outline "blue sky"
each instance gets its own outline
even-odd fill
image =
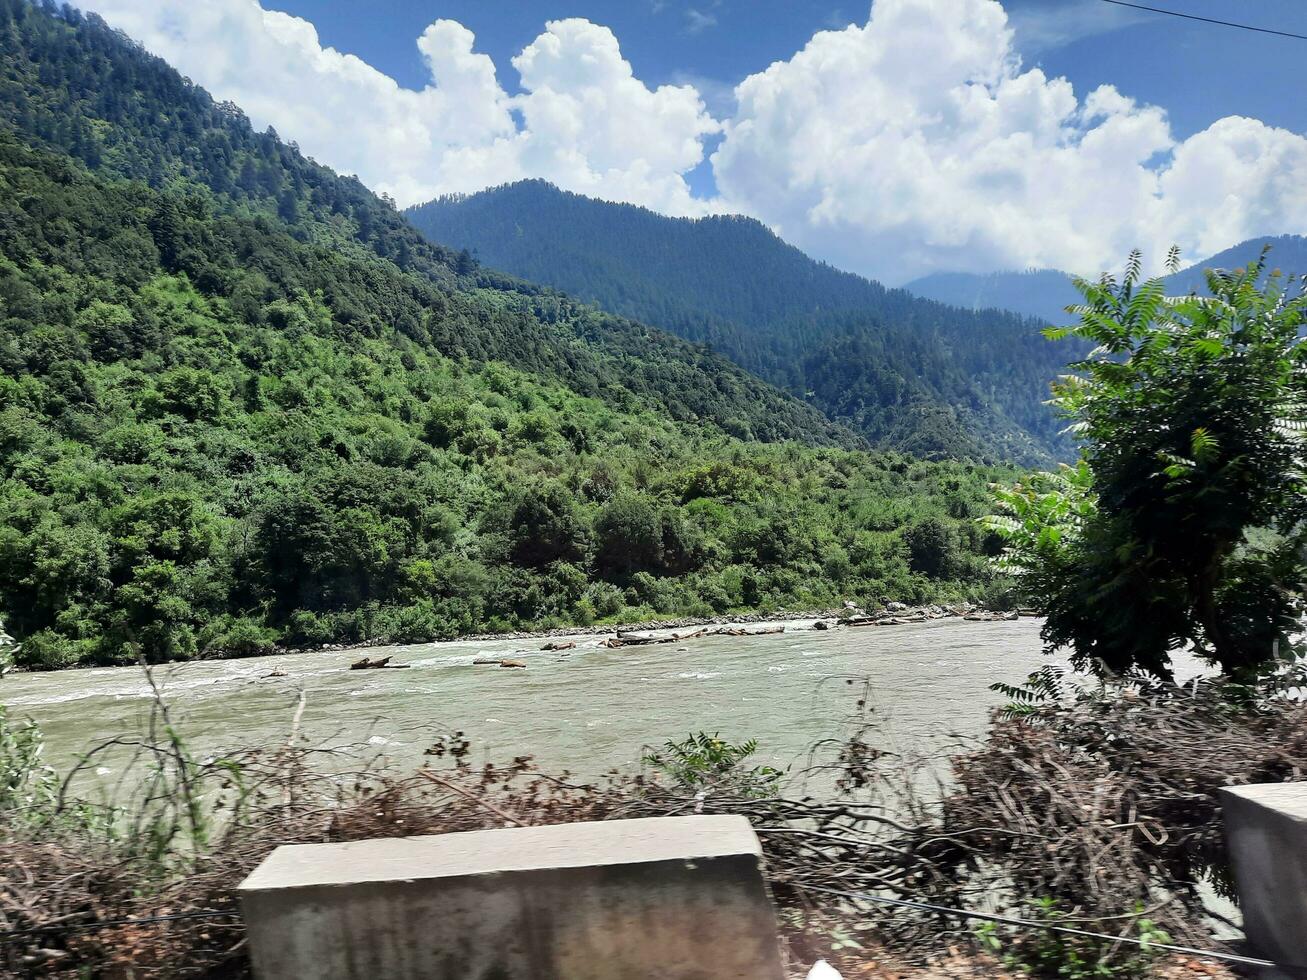
[[[547,20],[580,16],[613,29],[637,75],[652,85],[694,81],[713,109],[724,110],[738,81],[799,49],[817,31],[865,20],[865,4],[794,0],[493,0],[373,0],[365,4],[326,0],[274,0],[270,5],[315,23],[324,43],[359,56],[411,88],[421,87],[428,75],[413,41],[435,17],[455,19],[475,32],[479,48],[501,66],[539,34]],[[1307,134],[1307,42],[1128,10],[1096,0],[1008,0],[1005,5],[1016,29],[1017,44],[1026,63],[1071,80],[1079,91],[1110,83],[1137,99],[1166,107],[1175,134],[1183,139],[1228,114],[1252,115],[1272,125]],[[1257,4],[1214,0],[1157,0],[1146,5],[1307,35],[1307,0],[1258,0]],[[696,194],[712,194],[712,170],[707,165],[696,168]],[[501,83],[515,85],[514,72],[501,68]]]
[[[935,270],[1054,266],[1091,274],[1137,245],[1159,259],[1172,241],[1195,259],[1257,234],[1307,233],[1307,108],[1301,70],[1307,42],[1125,9],[1099,0],[818,0],[261,0],[84,0],[221,98],[229,98],[314,156],[406,204],[526,177],[543,177],[577,192],[685,215],[725,211],[748,212],[820,259],[895,283]],[[1151,5],[1307,34],[1306,0],[1154,0]]]

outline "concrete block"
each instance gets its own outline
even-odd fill
[[[1258,954],[1279,964],[1279,977],[1307,977],[1307,782],[1262,784],[1227,788],[1221,791],[1226,836],[1248,941]]]
[[[745,817],[693,816],[570,824],[278,848],[239,886],[257,980],[606,980],[783,980],[774,916],[761,874],[761,848]]]

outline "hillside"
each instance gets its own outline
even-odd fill
[[[1081,301],[1069,274],[1053,270],[1031,270],[1024,272],[998,272],[986,274],[936,273],[908,283],[904,288],[918,296],[975,310],[1002,309],[1032,316],[1050,324],[1062,325],[1069,320],[1064,308]],[[1194,291],[1205,291],[1204,270],[1212,268],[1237,268],[1256,260],[1264,247],[1271,246],[1271,265],[1291,274],[1307,274],[1307,237],[1287,235],[1249,239],[1167,277],[1170,295],[1185,295]]]
[[[722,352],[751,371],[803,397],[830,417],[850,424],[878,444],[929,455],[983,455],[1038,459],[1068,451],[1055,420],[1043,405],[1049,381],[1070,356],[1069,347],[1046,343],[1034,323],[1008,314],[968,312],[929,302],[812,260],[752,219],[724,215],[695,220],[669,218],[635,206],[602,202],[562,191],[542,181],[525,181],[472,195],[445,197],[405,212],[432,241],[472,250],[483,263],[557,287],[609,310],[640,318]]]
[[[1271,237],[1260,237],[1247,240],[1183,269],[1166,279],[1170,295],[1185,295],[1191,292],[1206,292],[1205,269],[1231,269],[1250,265],[1258,259],[1264,248],[1270,247],[1268,259],[1271,271],[1278,269],[1287,274],[1307,276],[1307,236],[1284,235]]]
[[[262,220],[288,229],[296,240],[332,249],[352,258],[385,260],[370,277],[413,274],[396,296],[411,300],[392,324],[425,338],[446,354],[478,361],[494,358],[618,405],[633,396],[656,402],[677,420],[707,422],[746,438],[855,446],[861,440],[829,422],[811,408],[740,371],[727,360],[625,318],[601,314],[552,291],[478,268],[469,257],[428,243],[388,204],[354,180],[307,160],[273,133],[255,133],[238,106],[214,103],[207,93],[91,15],[50,16],[24,0],[0,0],[0,52],[7,69],[0,77],[0,124],[12,128],[24,141],[70,155],[98,173],[195,195],[195,204],[219,213]],[[367,318],[362,309],[345,311],[346,318]]]
[[[95,20],[0,0],[6,78],[0,108],[0,610],[31,668],[256,653],[273,646],[383,637],[415,641],[473,631],[830,603],[845,595],[915,598],[984,593],[994,541],[974,523],[997,471],[844,448],[858,439],[716,355],[659,331],[475,266],[466,256],[424,244],[384,203],[268,136],[251,134],[233,109],[211,114],[208,96]],[[261,192],[222,182],[257,156]],[[319,189],[354,186],[358,194],[338,213]],[[136,159],[151,161],[151,173],[132,173]],[[229,155],[190,150],[229,145]]]
[[[947,272],[935,273],[907,283],[904,288],[915,295],[970,310],[1005,310],[1032,317],[1048,325],[1061,325],[1067,321],[1065,307],[1079,302],[1081,298],[1067,273],[1050,269],[980,274]]]

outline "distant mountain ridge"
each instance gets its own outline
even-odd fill
[[[918,296],[976,311],[996,309],[1032,316],[1048,323],[1061,325],[1069,320],[1064,308],[1081,300],[1069,273],[1047,269],[979,274],[944,272],[931,274],[908,283],[904,288]],[[1181,295],[1205,290],[1204,271],[1215,268],[1233,269],[1256,261],[1265,246],[1270,246],[1270,265],[1293,274],[1307,274],[1307,236],[1284,235],[1249,239],[1166,277],[1170,295]]]
[[[976,456],[1041,461],[1069,454],[1057,420],[1044,404],[1048,382],[1076,352],[1073,344],[1053,345],[1039,335],[1039,323],[1008,313],[976,313],[947,307],[815,261],[755,220],[738,216],[673,219],[633,205],[605,202],[562,191],[544,181],[530,179],[469,195],[448,196],[407,210],[407,217],[432,241],[451,248],[471,250],[486,265],[553,286],[610,311],[637,318],[718,350],[748,370],[802,397],[834,420],[850,425],[877,444],[927,456]]]

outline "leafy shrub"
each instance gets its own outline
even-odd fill
[[[770,766],[744,767],[743,763],[757,752],[757,740],[750,739],[734,745],[718,736],[700,732],[678,742],[669,740],[661,750],[646,751],[643,761],[657,772],[671,779],[675,785],[692,792],[721,792],[747,797],[763,797],[773,793],[783,773]]]
[[[207,631],[209,636],[201,636],[200,642],[206,655],[217,655],[231,657],[242,657],[266,655],[273,652],[280,637],[278,631],[270,627],[260,620],[244,616],[240,617],[226,617],[218,621],[215,628]]]
[[[1080,667],[1171,676],[1170,651],[1186,645],[1230,674],[1249,680],[1297,650],[1307,573],[1307,359],[1307,288],[1266,269],[1266,255],[1246,269],[1207,272],[1208,297],[1166,298],[1163,279],[1141,280],[1141,258],[1133,252],[1121,283],[1106,274],[1099,282],[1076,281],[1084,296],[1079,325],[1047,332],[1054,337],[1073,336],[1097,345],[1055,388],[1055,402],[1083,442],[1080,466],[998,491],[1004,518],[991,524],[1008,542],[1004,564],[1020,573],[1023,589],[1047,615],[1043,635],[1048,648],[1070,647]],[[1264,551],[1248,548],[1249,534],[1272,531],[1279,545]],[[1179,266],[1175,249],[1168,264]]]
[[[1067,980],[1093,980],[1097,978],[1139,978],[1151,975],[1153,967],[1166,953],[1152,945],[1171,943],[1170,935],[1144,914],[1143,906],[1137,905],[1126,929],[1121,932],[1123,941],[1069,934],[1050,929],[1005,926],[989,921],[975,930],[982,948],[1000,957],[1007,967],[1038,977],[1055,977]],[[1082,929],[1078,920],[1068,918],[1053,899],[1041,898],[1028,903],[1028,920],[1052,926],[1061,924]]]

